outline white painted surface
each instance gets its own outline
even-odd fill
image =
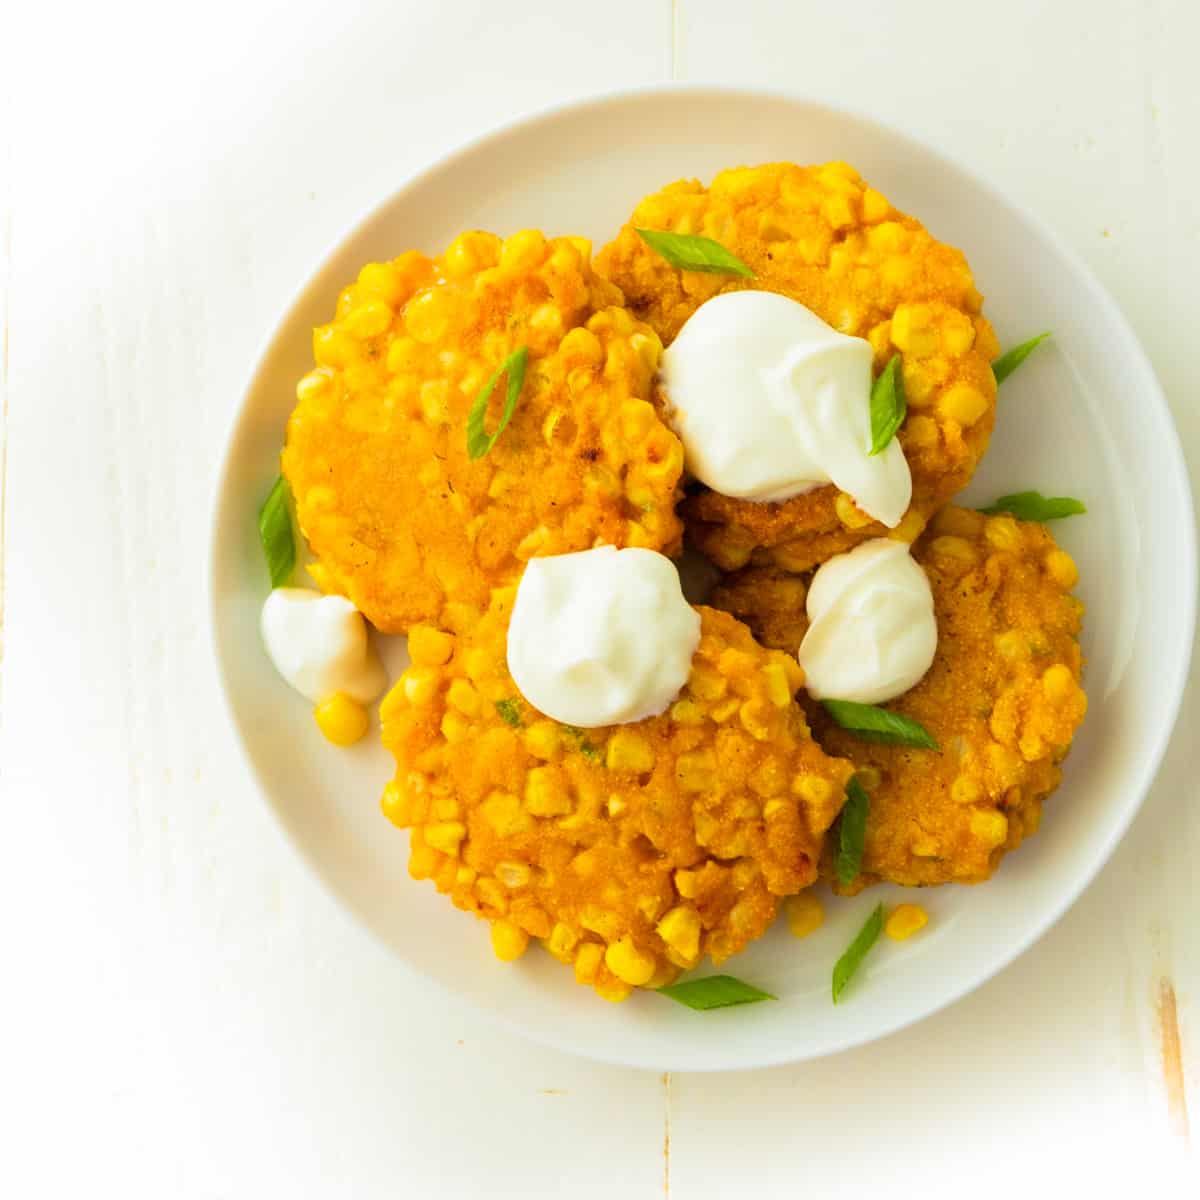
[[[1200,482],[1200,421],[1189,354],[1200,256],[1200,91],[1193,66],[1200,14],[1187,0],[1014,0],[1003,6],[865,0],[859,4],[611,0],[600,10],[559,3],[242,3],[9,7],[2,44],[4,397],[3,659],[0,663],[0,908],[8,968],[0,1001],[5,1116],[0,1195],[55,1197],[108,1190],[127,1197],[663,1195],[667,1117],[672,1196],[842,1196],[886,1180],[893,1194],[1040,1194],[1060,1185],[1184,1184],[1197,1175],[1164,1075],[1158,1003],[1163,978],[1176,989],[1185,1086],[1200,1089],[1200,968],[1195,669],[1178,736],[1143,812],[1100,880],[1035,950],[955,1008],[885,1042],[810,1065],[744,1075],[661,1078],[579,1062],[505,1036],[403,974],[314,884],[267,817],[229,741],[207,662],[202,583],[212,467],[258,341],[327,243],[408,171],[496,121],[573,94],[671,77],[783,84],[888,117],[995,180],[1050,221],[1112,288],[1155,361]]]

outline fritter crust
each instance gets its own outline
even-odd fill
[[[619,235],[596,256],[597,270],[623,289],[629,305],[668,345],[697,306],[720,292],[750,287],[780,292],[806,305],[839,331],[868,339],[874,348],[876,373],[899,351],[910,412],[899,434],[913,477],[913,504],[895,536],[915,539],[930,516],[969,481],[987,446],[994,421],[996,386],[989,364],[999,350],[962,252],[936,241],[917,220],[900,212],[844,162],[807,167],[781,163],[723,171],[707,189],[697,181],[679,181],[642,200]],[[735,570],[753,562],[801,572],[861,541],[888,533],[832,485],[775,504],[727,498],[702,487],[690,494],[681,509],[691,541],[723,570]],[[755,270],[754,280],[676,270],[641,241],[637,227],[707,235],[722,243]]]
[[[619,289],[593,274],[587,241],[524,231],[504,240],[483,231],[463,234],[437,260],[415,253],[367,266],[340,295],[334,321],[314,330],[315,369],[300,382],[282,461],[294,494],[299,523],[319,561],[312,571],[323,589],[344,593],[380,631],[403,632],[423,621],[464,629],[485,609],[491,588],[514,580],[530,556],[574,551],[605,543],[675,552],[682,533],[674,509],[682,466],[682,447],[648,402],[662,347],[655,332],[624,310]],[[482,385],[505,358],[521,345],[530,348],[527,371],[514,417],[489,454],[473,462],[467,457],[466,418]],[[495,429],[505,402],[503,378],[490,396],[487,429]]]
[[[383,738],[397,759],[397,774],[383,796],[383,812],[398,826],[411,829],[410,874],[430,879],[459,906],[492,921],[510,958],[533,936],[608,999],[621,999],[637,984],[660,983],[705,956],[718,963],[767,929],[780,898],[814,882],[825,832],[840,810],[851,764],[828,756],[813,742],[803,712],[793,698],[803,676],[792,657],[757,646],[746,627],[723,612],[701,607],[702,634],[687,687],[665,715],[630,724],[581,731],[549,720],[521,699],[506,668],[506,637],[515,588],[498,589],[487,612],[470,633],[454,636],[428,628],[415,629],[409,640],[413,663],[382,704]]]
[[[862,875],[843,891],[852,893],[880,879],[910,886],[982,881],[991,875],[1004,855],[1037,829],[1043,800],[1059,785],[1062,763],[1088,704],[1080,684],[1081,656],[1078,641],[1083,606],[1068,593],[1078,578],[1074,564],[1043,526],[950,506],[937,515],[912,552],[930,578],[939,630],[938,650],[931,669],[916,687],[885,706],[919,720],[939,742],[940,752],[871,743],[835,726],[818,705],[808,703],[814,733],[824,750],[853,759],[871,798]],[[751,568],[728,579],[714,591],[713,602],[743,617],[765,644],[795,652],[806,628],[803,610],[803,582],[771,568]],[[830,854],[822,862],[822,876],[832,878]]]

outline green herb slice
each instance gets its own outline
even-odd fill
[[[1046,497],[1036,490],[1031,490],[999,497],[992,505],[978,510],[989,515],[1007,513],[1025,521],[1044,522],[1087,513],[1084,502],[1070,497]]]
[[[512,728],[522,728],[521,705],[519,700],[515,698],[507,698],[495,702],[495,707],[502,720]]]
[[[290,509],[290,489],[285,477],[279,475],[259,512],[258,525],[263,552],[273,588],[285,586],[291,579],[296,560],[296,549]]]
[[[467,421],[467,451],[469,459],[476,460],[489,453],[513,416],[524,379],[528,358],[528,348],[523,346],[509,354],[483,386],[473,402]],[[484,423],[489,398],[502,374],[507,374],[507,384],[505,408],[496,430],[489,435],[485,430]]]
[[[1042,342],[1052,335],[1049,330],[1016,346],[1002,354],[992,365],[993,374],[998,385],[1011,375]]]
[[[708,1010],[778,999],[775,996],[729,975],[719,974],[696,979],[686,980],[657,989],[659,993],[668,997],[685,1006],[695,1010]]]
[[[753,278],[753,270],[718,242],[705,236],[681,234],[668,231],[643,229],[639,227],[636,231],[643,241],[671,265],[679,269],[709,273],[728,274]]]
[[[900,367],[900,354],[894,354],[878,377],[873,381],[870,398],[871,444],[870,455],[874,456],[882,452],[892,440],[905,419],[907,407]]]
[[[575,743],[578,750],[588,759],[593,762],[598,762],[600,757],[598,749],[588,738],[585,730],[574,726],[564,725],[563,730]]]
[[[870,804],[869,796],[856,777],[852,775],[846,787],[847,798],[839,817],[839,842],[835,857],[835,873],[839,882],[846,886],[859,875],[864,848],[866,822]]]
[[[937,750],[939,745],[925,727],[910,717],[872,705],[849,701],[828,699],[820,702],[839,726],[858,735],[866,740],[918,748]]]
[[[832,976],[832,999],[834,1004],[838,1004],[843,993],[869,951],[877,940],[883,927],[883,904],[879,903],[846,950],[838,960],[833,969]]]

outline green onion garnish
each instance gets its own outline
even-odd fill
[[[512,418],[523,383],[528,357],[528,348],[523,346],[509,354],[483,386],[474,401],[467,420],[467,456],[473,461],[485,456],[492,448]],[[490,435],[485,432],[484,423],[489,398],[502,374],[507,374],[507,387],[505,408],[496,430]]]
[[[695,1010],[707,1010],[777,999],[777,997],[729,975],[719,974],[696,979],[686,980],[657,989],[659,993]]]
[[[1025,521],[1044,522],[1087,513],[1087,509],[1082,501],[1069,497],[1046,497],[1036,490],[1032,490],[999,497],[992,505],[978,510],[989,515],[1007,513]]]
[[[993,372],[997,385],[1001,383],[1019,367],[1038,345],[1052,335],[1047,331],[1016,346],[1002,354],[992,365]]]
[[[599,752],[595,745],[589,740],[584,730],[578,727],[567,725],[563,725],[563,730],[575,743],[578,750],[589,760],[595,762],[599,762]]]
[[[290,490],[286,479],[280,474],[259,512],[258,524],[262,546],[271,581],[272,588],[285,586],[290,580],[295,566],[296,552],[290,509]]]
[[[825,709],[839,726],[857,734],[865,740],[935,750],[939,748],[936,741],[923,725],[911,718],[876,706],[849,701],[828,699],[821,702]]]
[[[500,700],[495,702],[496,710],[503,721],[512,728],[519,728],[523,726],[520,701],[514,698]]]
[[[669,231],[639,229],[635,230],[643,241],[671,265],[682,270],[753,277],[754,271],[718,242],[705,236],[674,233]]]
[[[873,382],[870,398],[871,444],[870,455],[876,455],[883,451],[892,440],[905,418],[907,409],[902,377],[900,373],[900,355],[894,354],[879,376]]]
[[[883,904],[879,903],[847,949],[838,960],[833,969],[832,978],[832,997],[834,1005],[838,1003],[847,985],[878,938],[883,926]]]
[[[835,873],[839,882],[844,885],[851,883],[859,874],[864,850],[866,822],[870,803],[868,794],[855,776],[851,776],[846,788],[847,798],[839,817],[839,842],[835,857]]]

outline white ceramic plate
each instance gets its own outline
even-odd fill
[[[518,1031],[559,1048],[611,1061],[660,1069],[721,1069],[791,1062],[862,1043],[930,1014],[993,975],[1048,928],[1082,891],[1120,839],[1153,777],[1177,712],[1189,657],[1195,605],[1195,553],[1191,503],[1178,440],[1154,373],[1113,301],[1050,232],[983,182],[919,144],[866,118],[786,96],[709,88],[671,88],[627,93],[563,107],[490,134],[411,180],[340,242],[282,318],[250,381],[218,487],[211,571],[215,649],[233,718],[261,788],[302,854],[338,897],[411,967]],[[509,967],[492,958],[486,925],[455,910],[431,887],[406,876],[407,840],[379,814],[378,796],[392,769],[377,744],[340,752],[319,738],[308,706],[276,677],[260,646],[256,622],[266,587],[254,516],[274,476],[295,382],[310,365],[310,328],[329,319],[338,290],[365,263],[414,247],[434,253],[461,229],[480,227],[506,233],[525,227],[590,236],[598,247],[613,235],[640,196],[682,176],[709,178],[722,167],[783,159],[805,163],[844,158],[942,239],[965,249],[1003,345],[1048,328],[1056,334],[1004,387],[993,445],[966,499],[982,500],[1028,487],[1086,498],[1090,513],[1054,527],[1080,566],[1091,709],[1040,832],[983,888],[946,887],[921,893],[932,919],[923,935],[901,945],[882,940],[840,1007],[829,1002],[830,967],[876,900],[894,901],[898,888],[829,903],[825,928],[801,943],[778,928],[727,967],[775,993],[779,1002],[698,1014],[649,993],[608,1006],[540,950]]]

